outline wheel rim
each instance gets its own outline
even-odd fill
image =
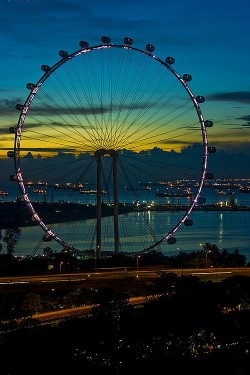
[[[164,61],[153,55],[152,45],[147,45],[144,51],[127,44],[119,45],[109,43],[105,43],[92,47],[82,43],[84,47],[71,54],[60,50],[60,60],[51,67],[42,65],[43,74],[36,84],[26,84],[30,92],[24,104],[16,107],[21,111],[15,134],[14,154],[16,175],[22,196],[34,221],[40,225],[45,234],[64,247],[83,250],[102,246],[103,251],[112,249],[114,243],[105,240],[104,229],[102,229],[102,242],[96,243],[94,230],[86,235],[86,220],[83,224],[84,229],[73,229],[89,238],[88,242],[69,233],[65,234],[59,227],[46,224],[34,204],[34,195],[30,188],[30,182],[46,181],[46,200],[50,199],[49,187],[55,189],[55,184],[66,185],[69,181],[73,185],[94,186],[96,182],[96,152],[102,151],[102,187],[109,192],[105,198],[114,203],[112,175],[112,162],[105,157],[112,150],[118,154],[118,187],[119,203],[126,201],[140,202],[147,201],[148,197],[142,189],[142,182],[148,184],[152,191],[155,182],[164,181],[166,184],[158,184],[157,189],[171,189],[170,181],[178,181],[183,184],[192,181],[192,198],[185,202],[185,209],[178,212],[171,212],[169,219],[161,212],[152,212],[152,208],[144,211],[140,216],[137,212],[119,216],[119,251],[125,250],[125,239],[131,238],[130,250],[140,252],[156,249],[164,243],[175,243],[173,235],[189,218],[193,209],[197,203],[206,177],[208,150],[206,126],[199,104],[204,101],[202,96],[195,97],[187,83],[192,78],[187,74],[180,76],[172,67],[173,58],[168,58]],[[107,238],[111,238],[109,217],[102,219],[101,227],[107,227]],[[188,161],[189,150],[196,151],[196,158]],[[160,221],[160,215],[163,220],[156,229],[152,222]],[[73,199],[73,189],[69,189],[70,193],[67,200]],[[141,248],[135,247],[135,242],[139,243],[144,238]],[[138,234],[134,234],[135,224],[138,228]],[[128,193],[126,199],[122,188]],[[79,193],[75,201],[80,201]],[[35,159],[26,157],[32,155]]]

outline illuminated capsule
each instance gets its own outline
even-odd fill
[[[209,120],[206,120],[204,123],[205,127],[212,127],[213,126],[213,122]]]
[[[209,146],[208,148],[208,152],[211,153],[216,153],[216,147],[212,146]]]
[[[69,54],[67,51],[61,50],[59,52],[59,56],[63,58],[67,58]]]
[[[150,53],[154,51],[155,49],[155,47],[153,45],[149,44],[147,44],[145,48],[146,48],[146,51],[150,52]]]
[[[204,103],[205,101],[205,97],[203,96],[197,96],[196,99],[198,103]]]
[[[170,244],[175,244],[177,240],[175,239],[177,238],[171,237],[169,239],[168,237],[167,243]]]
[[[42,65],[41,68],[42,71],[46,72],[50,71],[51,67],[50,69],[50,66],[46,65]]]
[[[124,40],[124,44],[128,45],[132,45],[133,43],[133,39],[128,37],[125,37]]]
[[[87,49],[89,47],[89,43],[85,41],[80,41],[79,44],[82,49]]]
[[[169,57],[166,57],[165,61],[169,64],[170,64],[170,65],[175,63],[175,59],[173,57],[167,56]]]
[[[106,36],[102,36],[101,39],[102,43],[105,44],[110,44],[111,40],[112,39]]]
[[[184,74],[183,77],[183,78],[186,82],[190,82],[192,80],[192,76],[188,74]]]
[[[184,223],[185,226],[192,226],[193,224],[193,220],[188,218],[188,219],[185,220]]]

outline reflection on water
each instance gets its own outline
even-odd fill
[[[246,255],[250,262],[250,244],[249,240],[250,226],[250,212],[209,212],[192,212],[191,215],[194,225],[190,228],[182,225],[175,234],[177,241],[175,245],[162,244],[160,250],[167,254],[171,255],[180,249],[183,251],[194,251],[200,249],[200,244],[207,242],[215,244],[221,249],[226,249],[233,252],[237,247],[242,254]],[[86,220],[79,231],[78,223],[74,222],[65,223],[56,225],[52,228],[54,232],[60,236],[67,242],[71,243],[72,238],[67,238],[67,236],[74,236],[75,246],[83,250],[90,247],[95,248],[94,237],[92,221]],[[53,241],[53,246],[49,243],[41,243],[40,247],[38,244],[44,233],[38,225],[34,227],[22,228],[22,235],[15,249],[15,255],[30,255],[35,248],[37,248],[37,254],[42,253],[44,248],[48,246],[52,247],[54,251],[61,251],[62,246]],[[130,249],[126,248],[127,251],[133,251],[142,250],[141,238],[135,236],[133,225],[128,216],[122,236],[130,239]],[[205,189],[204,193],[207,203],[213,203],[217,200],[227,200],[228,196],[215,196],[215,192]],[[243,205],[250,206],[250,194],[238,194],[235,197],[237,205]],[[165,212],[165,223],[170,226],[176,224],[176,217]],[[149,219],[151,223],[157,222],[157,219],[152,212]],[[83,239],[91,238],[91,235],[93,239],[92,243],[85,244]],[[147,228],[142,226],[142,232],[144,231],[145,242],[147,239]],[[104,226],[109,227],[109,219],[104,219]],[[165,234],[164,229],[158,226],[158,231],[163,235]],[[103,242],[108,241],[108,238],[103,237]],[[11,195],[8,199],[11,200]],[[14,199],[16,195],[13,194]]]
[[[250,260],[250,244],[249,240],[250,226],[250,212],[193,212],[192,217],[194,224],[191,229],[184,226],[180,227],[176,234],[177,242],[175,245],[169,245],[165,243],[161,245],[161,250],[166,254],[171,255],[179,249],[186,251],[200,250],[200,244],[207,242],[215,244],[221,249],[227,249],[229,252],[235,250],[236,248]],[[36,246],[44,233],[40,227],[30,227],[26,228],[22,228],[22,236],[16,247],[15,255],[29,255]],[[60,234],[67,236],[69,232],[72,233],[72,227],[76,224],[75,223],[63,223],[63,226],[60,225],[60,229],[55,226],[54,231],[60,230]],[[131,230],[128,235],[132,238],[130,251],[141,250],[140,238],[133,237],[133,233]],[[61,251],[61,246],[53,241],[53,247],[51,244],[43,243],[38,251],[40,253],[42,249],[49,245],[56,251]],[[89,219],[82,228],[85,228],[84,232],[77,234],[82,238],[86,237],[91,226]],[[76,240],[76,245],[81,243],[81,240]],[[80,247],[83,251],[85,248],[80,245]],[[95,247],[93,242],[93,248]]]

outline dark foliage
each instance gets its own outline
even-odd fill
[[[160,290],[159,296],[138,308],[131,307],[126,293],[105,287],[95,294],[95,305],[89,317],[69,320],[53,326],[35,324],[29,316],[22,323],[0,334],[1,375],[37,374],[36,375],[52,373],[59,374],[111,374],[127,375],[129,371],[146,374],[151,374],[159,369],[174,369],[175,373],[209,374],[248,375],[250,362],[249,348],[250,336],[249,320],[250,316],[250,290],[248,277],[232,277],[218,283],[204,282],[192,276],[177,277],[170,272],[162,275],[155,288]],[[37,305],[37,299],[29,297],[25,301],[31,301],[33,307]]]

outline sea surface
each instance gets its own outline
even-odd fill
[[[167,255],[173,255],[181,251],[187,252],[201,250],[204,243],[206,242],[217,245],[219,249],[226,249],[231,252],[237,249],[250,261],[250,211],[233,211],[229,212],[215,211],[193,211],[190,216],[194,223],[191,228],[187,228],[182,225],[175,234],[177,242],[170,246],[163,247],[162,251]],[[44,233],[40,226],[22,228],[20,237],[15,248],[15,256],[23,256],[42,253],[46,244],[41,244],[41,239]],[[229,193],[219,195],[212,189],[203,189],[202,195],[206,200],[207,204],[221,201],[224,203],[229,202],[231,198]],[[234,191],[234,198],[235,204],[250,207],[250,194],[240,194]],[[60,227],[60,236],[68,235],[75,223],[69,222]],[[10,201],[16,198],[18,192],[14,191],[9,192],[8,199]],[[95,197],[91,195],[83,198],[88,203],[94,203]],[[156,200],[153,196],[150,197],[148,192],[145,192],[145,201]],[[90,222],[87,220],[84,225],[86,235],[89,229]],[[55,252],[60,250],[62,245],[55,243]],[[168,216],[169,214],[165,212],[166,220],[170,220]],[[131,228],[129,232],[132,237],[134,232]],[[135,240],[133,251],[137,251]],[[124,200],[130,201],[130,198],[124,196]],[[56,234],[56,228],[54,230]]]

